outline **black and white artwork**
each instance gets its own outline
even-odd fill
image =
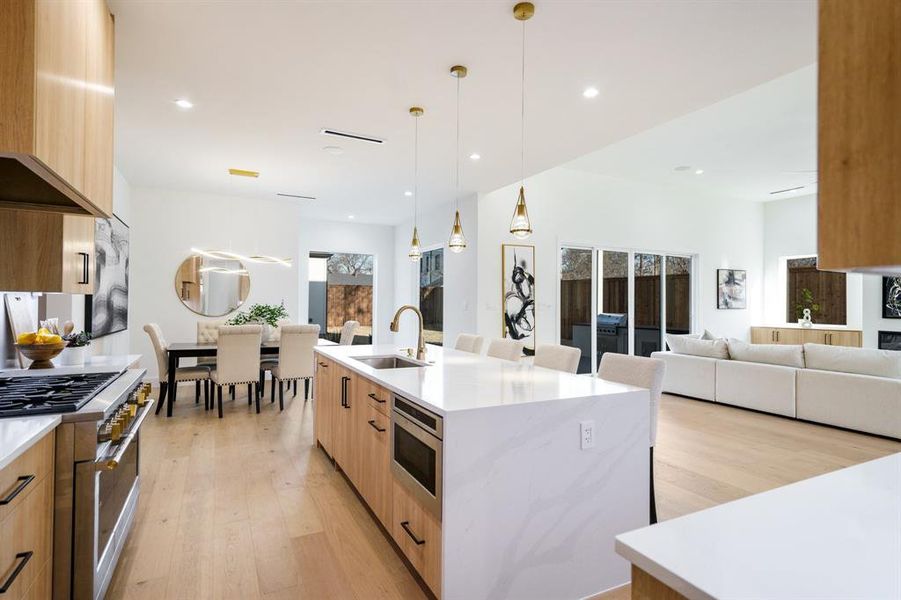
[[[883,286],[882,299],[882,317],[889,319],[901,319],[901,276],[895,277],[882,277]]]
[[[717,269],[717,309],[747,309],[747,302],[746,271],[733,269]]]
[[[94,294],[85,300],[86,314],[85,322],[94,338],[100,337],[125,330],[128,322],[129,232],[127,225],[114,215],[112,219],[95,219],[95,249]]]
[[[503,334],[505,338],[524,341],[527,349],[533,351],[535,346],[534,330],[535,324],[535,281],[534,276],[535,246],[503,244],[502,251]]]

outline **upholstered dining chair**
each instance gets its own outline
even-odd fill
[[[352,321],[346,321],[341,330],[339,345],[351,345],[353,344],[357,329],[359,328],[360,324],[359,322],[351,320]]]
[[[476,354],[480,354],[483,343],[483,337],[478,335],[462,333],[457,336],[455,343],[454,349]]]
[[[523,341],[508,339],[493,339],[489,344],[486,354],[491,357],[517,362],[520,360],[525,345]]]
[[[195,403],[199,403],[200,384],[203,382],[205,402],[209,403],[210,385],[210,366],[179,367],[176,371],[175,378],[175,385],[172,390],[168,390],[168,346],[157,323],[144,324],[143,329],[149,336],[157,359],[160,385],[160,394],[155,413],[159,414],[168,394],[173,403],[177,397],[177,383],[192,381],[196,382],[195,389]]]
[[[261,397],[264,395],[265,381],[265,373],[271,370],[273,367],[278,365],[279,360],[279,356],[266,356],[261,358],[261,362],[260,367],[258,393]],[[277,326],[273,329],[268,341],[274,343],[279,342],[281,334],[282,328],[287,325],[291,325],[290,319],[281,319],[277,321]],[[295,383],[295,394],[296,392],[296,381]]]
[[[610,352],[605,352],[602,357],[598,370],[598,377],[610,381],[631,385],[648,389],[650,393],[650,470],[649,475],[650,503],[649,510],[650,524],[656,524],[657,518],[654,485],[654,448],[656,444],[658,417],[662,388],[666,365],[664,361],[659,359],[636,356],[631,356]]]
[[[296,382],[301,378],[304,382],[304,398],[308,400],[310,380],[314,374],[314,356],[313,349],[317,345],[320,329],[319,325],[287,325],[282,328],[282,333],[279,344],[279,362],[272,368],[271,401],[274,402],[276,382],[279,390],[279,409],[284,410],[284,383],[295,383],[294,392],[296,396]]]
[[[233,386],[243,384],[248,385],[248,405],[256,398],[256,412],[260,413],[260,399],[255,390],[259,383],[260,350],[262,326],[258,325],[240,325],[238,326],[223,326],[219,328],[219,337],[217,347],[217,366],[211,373],[211,381],[217,386],[218,416],[223,418],[223,386]]]
[[[574,374],[577,372],[581,355],[581,349],[564,345],[544,344],[536,347],[533,364],[535,366],[542,367]]]

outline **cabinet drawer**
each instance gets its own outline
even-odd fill
[[[360,491],[371,509],[387,529],[391,529],[392,495],[393,478],[390,466],[390,419],[372,405],[365,407],[360,433],[362,454],[361,459],[362,467]]]
[[[52,469],[54,453],[54,444],[55,434],[51,432],[45,436],[9,465],[0,471],[0,501],[9,500],[7,504],[0,504],[0,522],[4,521],[10,513],[32,493],[39,483]]]
[[[368,382],[364,391],[367,397],[368,402],[370,406],[384,415],[388,417],[391,403],[391,392],[382,387],[367,380],[362,380]]]
[[[431,513],[424,509],[412,495],[401,485],[395,481],[393,488],[393,508],[391,533],[401,550],[431,590],[439,597],[441,596],[441,523]]]
[[[52,477],[44,477],[28,495],[11,511],[0,525],[0,579],[0,585],[12,581],[4,597],[18,600],[26,595],[33,586],[41,587],[39,579],[45,566],[50,558],[52,539]]]

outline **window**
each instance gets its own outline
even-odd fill
[[[581,349],[581,355],[577,373],[590,373],[592,369],[591,360],[592,294],[592,260],[593,250],[578,248],[561,248],[560,314],[560,344]]]
[[[431,250],[424,251],[420,263],[419,292],[419,306],[423,315],[424,327],[424,339],[426,343],[442,345],[443,341],[443,247]]]
[[[309,322],[320,325],[321,336],[337,341],[342,327],[346,321],[354,320],[360,323],[355,339],[357,343],[372,343],[373,307],[373,282],[374,256],[365,254],[343,253],[311,252],[309,260]]]
[[[835,325],[847,325],[847,312],[846,273],[822,271],[817,268],[817,256],[810,257],[790,258],[786,260],[787,284],[787,301],[786,322],[793,323],[802,318],[804,309],[810,309],[812,321],[816,323]]]

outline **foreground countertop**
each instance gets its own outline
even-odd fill
[[[331,359],[404,397],[418,402],[440,414],[451,412],[546,401],[595,397],[622,393],[641,389],[584,375],[575,375],[533,366],[524,362],[518,363],[436,346],[428,345],[426,359],[430,366],[395,369],[375,369],[352,358],[398,355],[403,353],[398,345],[346,345],[314,348],[316,352]]]
[[[60,415],[43,415],[39,416],[0,419],[0,469],[4,468],[10,464],[60,423],[61,419]]]
[[[122,372],[137,365],[140,361],[142,355],[136,354],[126,355],[100,355],[88,357],[82,365],[66,366],[55,366],[49,369],[28,369],[10,368],[0,370],[0,376],[31,376],[72,374],[106,372]]]
[[[878,600],[901,598],[901,453],[840,470],[618,536],[615,544],[618,553],[663,583],[691,599],[728,599],[741,598],[843,600],[854,598]]]

